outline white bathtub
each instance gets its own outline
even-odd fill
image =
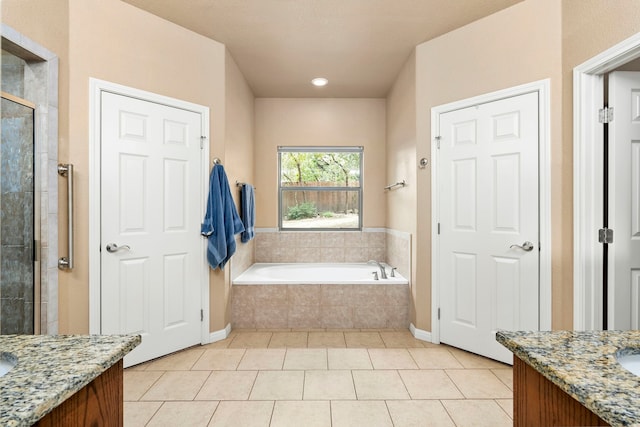
[[[383,280],[380,276],[380,270],[377,265],[364,263],[292,263],[288,264],[268,263],[256,263],[232,281],[233,285],[263,285],[286,284],[342,284],[346,285],[357,284],[369,285],[384,284],[408,284],[408,280],[395,271],[395,278],[390,276],[391,268],[387,266],[386,270],[388,278]],[[379,280],[374,280],[373,272],[378,272]]]

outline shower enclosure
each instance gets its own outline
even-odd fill
[[[58,57],[54,53],[3,23],[0,23],[1,42],[0,137],[0,334],[54,334],[58,333],[58,147]]]
[[[34,198],[34,108],[17,100],[11,100],[3,97],[1,101],[0,188],[0,334],[34,334],[34,315],[36,291],[36,278],[34,242],[35,219]]]
[[[25,71],[24,60],[2,51],[2,88],[0,108],[1,125],[0,132],[0,334],[32,334],[38,332],[36,319],[39,312],[39,271],[36,258],[36,235],[39,230],[35,197],[36,192],[35,167],[35,105],[21,97],[24,93]]]

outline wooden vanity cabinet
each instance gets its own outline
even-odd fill
[[[121,360],[92,381],[37,422],[34,426],[43,427],[85,427],[89,426],[104,427],[123,427],[123,361]]]
[[[580,403],[519,358],[514,356],[513,376],[514,386],[514,427],[582,426],[608,426],[610,425]]]

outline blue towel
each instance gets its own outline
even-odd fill
[[[241,242],[246,243],[254,238],[255,232],[254,228],[255,222],[255,202],[254,187],[249,184],[243,184],[241,191],[241,216],[244,226],[244,230],[241,235]]]
[[[207,254],[207,260],[212,269],[218,268],[223,269],[227,262],[236,251],[235,235],[243,231],[244,227],[240,219],[232,198],[226,174],[222,165],[214,165],[210,178],[210,183],[206,214],[201,227],[201,234],[208,237]]]

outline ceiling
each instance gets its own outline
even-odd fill
[[[128,3],[205,36],[225,44],[244,75],[256,97],[385,97],[414,47],[419,44],[510,6],[522,0],[122,0]],[[329,85],[323,88],[312,87],[309,80],[318,76],[329,78]]]

